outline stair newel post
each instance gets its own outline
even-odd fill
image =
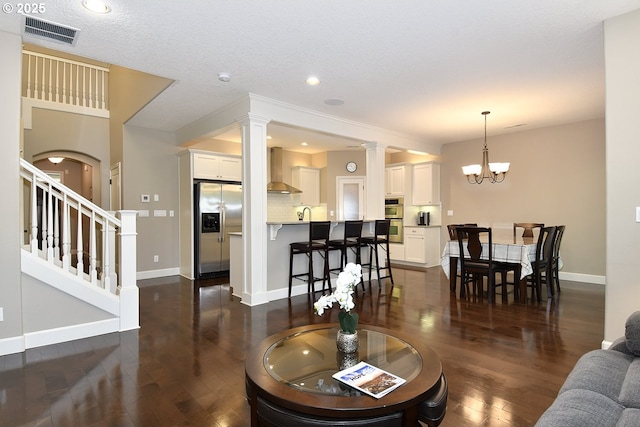
[[[120,238],[119,273],[118,295],[120,296],[120,331],[135,329],[139,328],[139,290],[136,283],[136,272],[137,268],[136,255],[136,241],[137,237],[136,226],[136,219],[137,211],[125,210],[127,211],[118,211],[118,216],[121,222],[121,227],[119,231]]]
[[[77,255],[77,266],[76,264],[77,271],[77,275],[81,278],[84,270],[84,265],[83,240],[82,217],[82,205],[79,200],[77,203],[77,243],[76,241],[77,249],[76,251]]]
[[[37,198],[37,189],[36,178],[35,174],[31,174],[31,207],[30,205],[31,212],[30,224],[31,232],[31,252],[35,254],[38,252],[38,221]]]
[[[103,227],[103,250],[102,261],[103,265],[102,278],[102,284],[103,288],[113,293],[116,293],[117,275],[113,272],[115,271],[113,266],[115,262],[115,224],[105,218],[105,223]],[[115,216],[115,212],[110,211],[109,213]]]

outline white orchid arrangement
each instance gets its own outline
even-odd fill
[[[336,288],[332,294],[328,295],[322,295],[314,305],[315,312],[319,315],[323,314],[325,309],[331,308],[333,303],[337,302],[343,311],[339,312],[338,317],[341,330],[345,333],[355,333],[359,317],[357,313],[350,313],[355,306],[353,296],[355,288],[362,278],[361,265],[352,263],[348,263],[338,277],[336,283]]]

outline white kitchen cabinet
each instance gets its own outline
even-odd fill
[[[407,165],[395,165],[393,166],[389,166],[385,168],[385,194],[389,196],[404,196],[406,191],[407,181],[408,180],[406,170],[407,172]]]
[[[300,195],[300,205],[316,206],[320,205],[320,169],[309,167],[298,166],[293,168],[292,169],[292,185],[302,191]]]
[[[440,202],[440,165],[435,163],[421,163],[413,165],[413,181],[412,204],[417,206],[439,204]]]
[[[424,229],[415,228],[411,227],[412,228],[406,227],[404,233],[405,255],[405,261],[419,263],[423,264],[426,263],[426,249]]]
[[[389,259],[396,261],[405,261],[405,245],[397,243],[389,243]],[[383,252],[379,252],[380,262],[383,263]],[[375,259],[373,262],[375,263]]]
[[[436,266],[440,264],[440,227],[405,227],[404,237],[405,255],[405,261],[415,263],[422,264],[428,267]]]
[[[221,180],[238,182],[242,182],[242,163],[240,157],[214,155],[206,153],[193,153],[193,177],[196,179],[202,179]]]

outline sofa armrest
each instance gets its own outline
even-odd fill
[[[626,354],[633,355],[633,354],[629,349],[627,346],[625,337],[620,337],[614,341],[609,347],[608,350],[612,350],[621,352]]]

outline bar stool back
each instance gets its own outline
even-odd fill
[[[309,224],[309,240],[302,242],[294,242],[290,243],[289,289],[288,294],[291,298],[292,285],[293,277],[303,281],[305,277],[308,284],[308,288],[307,292],[315,293],[315,282],[322,280],[322,291],[325,291],[325,284],[328,280],[329,290],[331,290],[331,284],[329,275],[328,252],[329,248],[328,243],[330,231],[330,221],[311,221]],[[308,258],[308,270],[305,272],[293,274],[293,263],[294,255],[305,254]],[[314,273],[313,263],[314,253],[319,253],[324,260],[323,264],[323,273],[322,277],[316,277]]]
[[[362,244],[369,247],[369,263],[364,265],[369,267],[369,282],[371,282],[371,272],[373,265],[373,258],[375,253],[375,266],[377,274],[379,288],[380,288],[382,279],[387,278],[391,280],[392,285],[394,284],[391,267],[389,252],[389,239],[390,219],[386,219],[382,220],[376,220],[374,226],[374,235],[361,238]],[[380,268],[379,255],[379,248],[386,252],[386,263],[385,267]],[[380,271],[383,270],[387,270],[387,275],[382,277]]]
[[[361,264],[361,239],[363,224],[363,220],[349,220],[344,222],[344,235],[342,240],[329,240],[329,250],[340,250],[340,266],[330,269],[331,272],[335,271],[339,272],[343,270],[348,261],[348,253],[350,249],[355,255],[355,264]]]

